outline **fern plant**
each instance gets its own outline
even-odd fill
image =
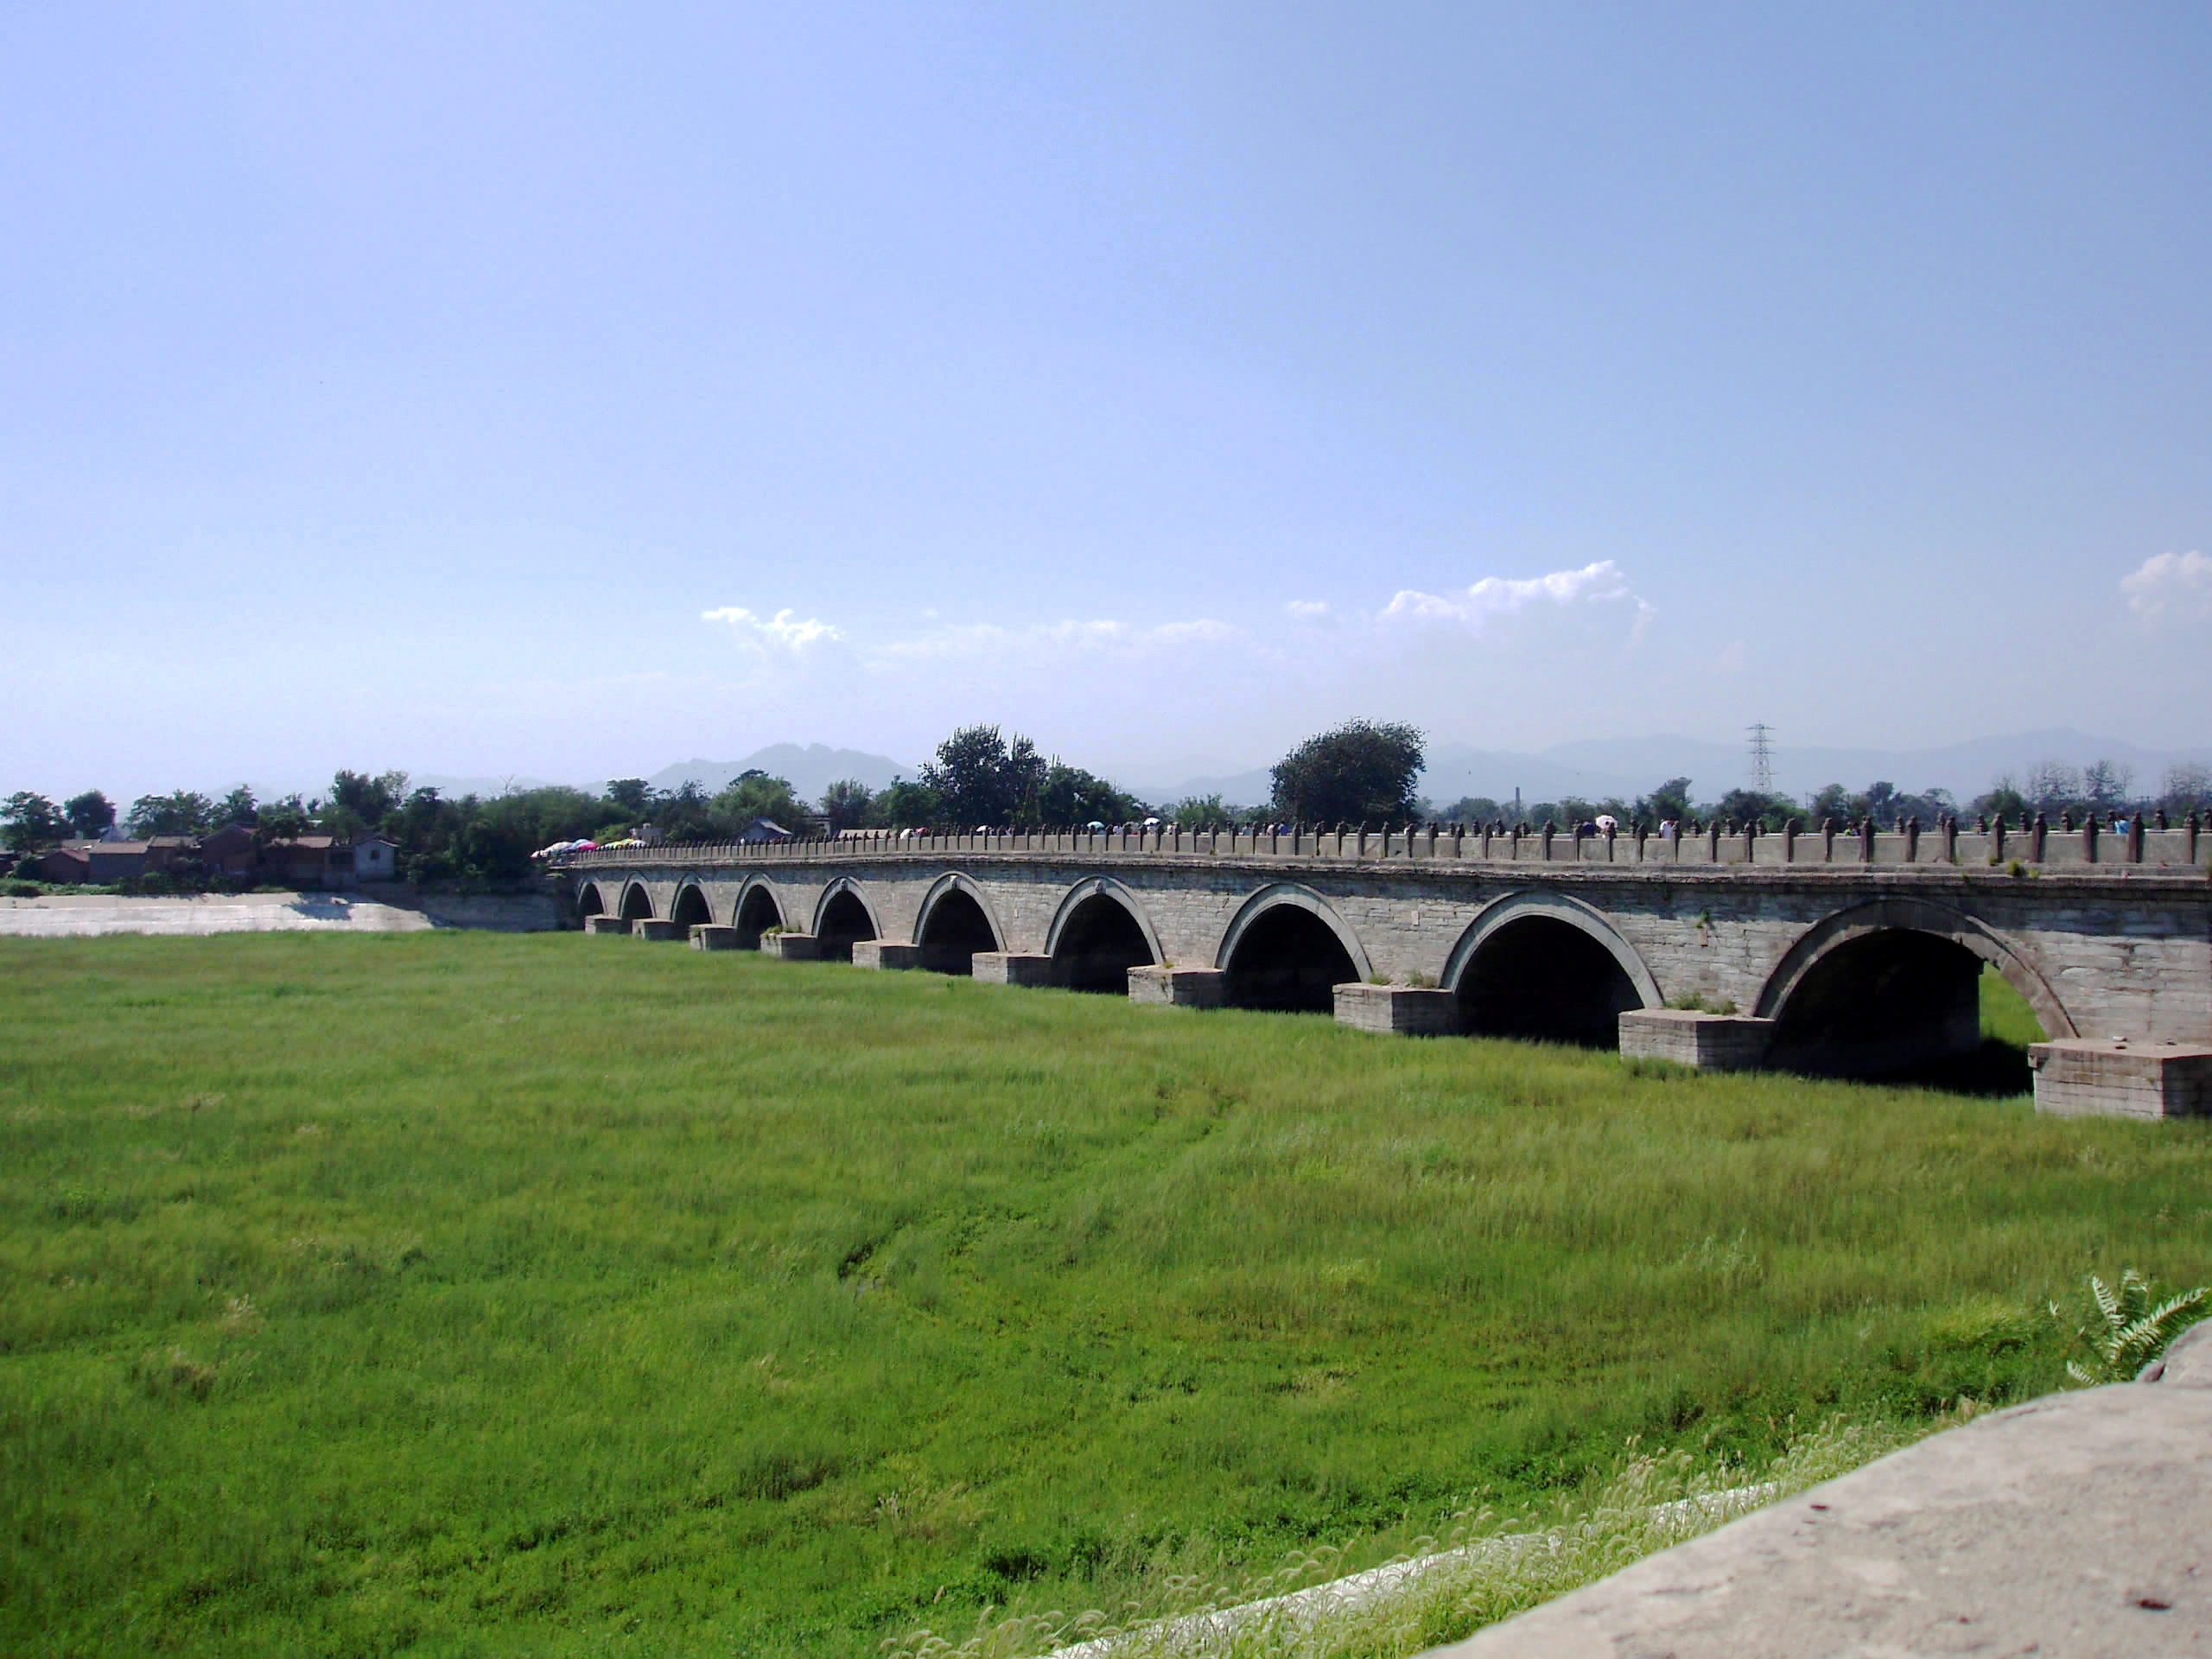
[[[2068,1375],[2077,1383],[2093,1386],[2130,1379],[2162,1352],[2180,1332],[2205,1315],[2202,1304],[2212,1287],[2201,1286],[2152,1306],[2152,1287],[2132,1267],[2125,1270],[2117,1288],[2108,1287],[2094,1274],[2088,1276],[2088,1287],[2102,1320],[2102,1330],[2086,1325],[2080,1333],[2096,1355],[2094,1369],[2069,1360]]]

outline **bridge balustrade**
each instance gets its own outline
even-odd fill
[[[1176,858],[1284,859],[1332,862],[1567,863],[1774,868],[1815,866],[1958,867],[2022,865],[2061,868],[2116,864],[2165,868],[2202,866],[2212,851],[2212,837],[2193,819],[2177,827],[2146,830],[2138,819],[2121,835],[2088,823],[2078,830],[2045,825],[1970,830],[1948,821],[1932,829],[1876,831],[1832,825],[1767,833],[1712,824],[1694,832],[1662,835],[1641,828],[1580,836],[1564,830],[1452,826],[1274,830],[1155,828],[849,836],[830,839],[599,849],[555,856],[554,867],[575,869],[654,864],[719,865],[744,861],[785,862],[986,854],[1043,856],[1135,855]]]

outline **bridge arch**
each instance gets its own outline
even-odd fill
[[[813,930],[822,958],[850,962],[854,943],[882,937],[875,909],[856,881],[842,875],[828,883],[816,904]]]
[[[1779,1068],[1873,1076],[1971,1052],[1980,1046],[1978,980],[1984,963],[1994,968],[2029,1005],[2049,1038],[2075,1037],[2078,1030],[2050,983],[2010,941],[1983,922],[1948,906],[1910,896],[1892,896],[1855,906],[1826,917],[1795,942],[1764,985],[1754,1012],[1777,1020],[1770,1060]]]
[[[1448,957],[1442,982],[1455,992],[1467,1030],[1476,1034],[1512,1036],[1611,1048],[1618,1043],[1618,1014],[1630,1008],[1657,1007],[1664,1000],[1647,963],[1600,911],[1564,894],[1527,890],[1506,895],[1486,907],[1465,931]]]
[[[731,925],[740,931],[742,948],[759,950],[762,934],[770,927],[783,929],[789,926],[785,904],[772,883],[765,875],[756,873],[746,876],[731,910]]]
[[[655,913],[650,892],[643,881],[632,880],[625,887],[619,914],[623,920],[652,919]]]
[[[976,953],[1005,951],[1007,936],[982,889],[969,876],[953,871],[938,878],[925,893],[917,913],[912,940],[921,950],[920,963],[925,969],[957,975],[973,974],[972,958]]]
[[[580,888],[575,896],[575,910],[580,919],[606,913],[607,907],[605,897],[596,881],[586,881]]]
[[[1227,974],[1224,1000],[1233,1006],[1285,1010],[1325,1012],[1332,1009],[1334,984],[1364,980],[1372,971],[1368,955],[1355,932],[1322,895],[1296,883],[1281,882],[1266,886],[1246,900],[1230,922],[1217,953],[1216,965]]]
[[[713,919],[710,905],[700,884],[695,879],[686,880],[679,886],[670,906],[670,920],[680,927],[688,930],[692,925],[710,924]]]
[[[1045,952],[1054,960],[1056,981],[1073,989],[1126,994],[1128,969],[1165,961],[1155,926],[1141,902],[1124,885],[1109,877],[1092,876],[1077,882],[1064,895],[1047,930]]]

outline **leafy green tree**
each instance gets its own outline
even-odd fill
[[[102,791],[95,789],[70,798],[63,805],[61,810],[73,836],[85,839],[96,839],[114,825],[117,819],[117,810]]]
[[[895,778],[892,785],[876,795],[873,803],[874,822],[880,827],[896,829],[920,828],[938,822],[941,806],[935,791],[920,781]]]
[[[1356,720],[1306,740],[1273,767],[1274,803],[1278,811],[1296,821],[1325,823],[1340,822],[1379,823],[1411,821],[1419,810],[1414,785],[1424,762],[1424,734],[1410,724]]]
[[[1856,798],[1840,783],[1830,783],[1814,796],[1808,808],[1809,822],[1816,826],[1831,818],[1840,824],[1854,822],[1864,816],[1864,798]]]
[[[334,776],[328,805],[341,810],[364,827],[376,829],[408,798],[410,777],[403,771],[391,771],[373,776],[342,769]]]
[[[702,841],[715,835],[711,802],[698,780],[686,779],[674,791],[662,791],[651,804],[651,821],[670,842]]]
[[[1158,815],[1181,826],[1200,828],[1233,824],[1248,816],[1228,804],[1218,792],[1206,796],[1188,798],[1162,805]]]
[[[69,828],[67,819],[47,797],[29,791],[20,791],[9,797],[0,810],[0,838],[9,849],[19,854],[29,853],[64,838]]]
[[[1999,778],[1989,791],[1976,798],[1972,809],[1978,814],[1994,818],[2001,815],[2007,823],[2017,827],[2032,820],[2034,809],[2008,774]]]
[[[214,815],[219,828],[225,824],[236,823],[251,828],[257,822],[259,807],[251,787],[241,783],[227,793],[216,808]]]
[[[1491,797],[1466,796],[1446,807],[1440,815],[1443,821],[1467,825],[1479,825],[1502,820],[1504,811],[1500,804]]]
[[[1649,796],[1638,799],[1632,810],[1633,817],[1656,826],[1662,822],[1683,823],[1693,815],[1692,781],[1688,777],[1675,777],[1666,781],[1654,789]]]
[[[203,834],[212,826],[213,802],[195,791],[177,790],[166,796],[144,796],[134,801],[124,820],[125,829],[133,838],[142,840],[155,836],[188,836]]]
[[[306,801],[296,792],[276,802],[257,806],[254,823],[256,844],[265,845],[275,841],[290,840],[310,832],[315,828],[316,804]]]
[[[1034,823],[1039,827],[1071,828],[1095,822],[1115,823],[1140,819],[1147,813],[1145,803],[1103,779],[1055,759],[1049,765],[1036,795]]]
[[[1017,734],[1008,744],[996,725],[978,725],[957,729],[938,747],[934,759],[923,767],[922,782],[938,796],[940,814],[951,823],[965,828],[980,824],[997,825],[1035,823],[1038,797],[1049,769],[1031,740]]]
[[[741,775],[713,798],[709,813],[715,833],[727,838],[738,837],[754,818],[766,818],[786,830],[798,831],[811,814],[797,798],[788,780],[754,769]]]
[[[1739,825],[1756,821],[1763,831],[1778,831],[1789,818],[1803,818],[1803,809],[1789,797],[1743,789],[1730,791],[1716,806],[1715,816],[1730,823]]]
[[[613,809],[614,816],[639,820],[646,817],[653,794],[646,780],[634,778],[609,780],[604,791],[605,798]]]
[[[857,779],[838,779],[830,785],[820,802],[821,814],[830,819],[833,831],[860,828],[873,822],[870,816],[874,799],[874,792]]]

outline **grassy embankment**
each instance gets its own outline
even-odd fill
[[[433,935],[0,943],[0,1651],[862,1653],[922,1624],[957,1634],[984,1605],[1116,1607],[1176,1567],[1265,1572],[1294,1549],[1349,1543],[1348,1566],[1384,1556],[1466,1504],[1536,1505],[1613,1465],[1625,1440],[1762,1459],[1826,1413],[1891,1421],[2056,1387],[2072,1330],[2042,1310],[2128,1263],[2182,1285],[2212,1278],[2212,1141],[2198,1126],[2037,1120],[2025,1103],[1799,1081],[1633,1072],[1611,1057],[1490,1042],[1378,1039],[1309,1017],[1178,1014],[1092,998],[585,938]]]

